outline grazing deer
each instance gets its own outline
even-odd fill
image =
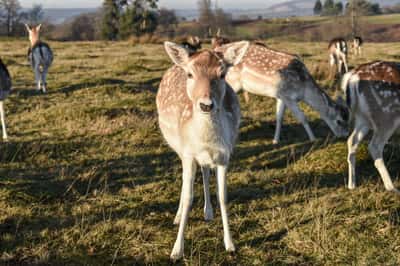
[[[12,87],[11,77],[7,68],[4,64],[0,58],[0,115],[2,127],[2,132],[3,140],[7,140],[8,138],[6,130],[5,118],[4,109],[4,101],[7,97],[11,91]]]
[[[348,179],[348,188],[353,190],[356,186],[356,177],[355,168],[357,147],[370,130],[374,131],[368,147],[370,153],[374,161],[374,164],[382,179],[386,190],[399,193],[393,184],[383,160],[383,150],[386,143],[400,125],[400,63],[377,61],[361,65],[344,76],[342,82],[342,89],[346,95],[347,104],[351,111],[351,116],[354,121],[354,130],[348,139],[348,162],[349,166]]]
[[[29,25],[25,24],[27,30],[29,34],[30,43],[30,47],[28,51],[28,57],[35,74],[35,79],[37,84],[37,88],[40,92],[41,89],[45,94],[47,87],[46,81],[48,70],[52,63],[53,59],[53,53],[51,49],[47,43],[40,41],[39,32],[40,34],[41,24],[35,27],[30,28]]]
[[[276,114],[277,118],[275,134],[273,142],[275,144],[279,142],[282,123],[286,106],[290,109],[298,120],[302,123],[311,141],[316,139],[308,123],[304,114],[298,106],[298,101],[303,101],[309,105],[320,114],[321,118],[325,121],[336,136],[343,136],[347,135],[347,111],[345,107],[336,103],[324,92],[319,87],[312,77],[303,63],[296,56],[270,49],[263,45],[255,44],[251,44],[246,54],[238,65],[231,67],[226,75],[226,79],[229,85],[237,92],[243,89],[244,90],[254,94],[276,98],[277,102]],[[237,45],[235,42],[231,44],[226,44],[215,49],[215,51],[222,53],[224,56],[229,54],[232,49],[231,47]]]
[[[355,36],[353,39],[352,44],[352,48],[354,55],[359,56],[363,55],[362,54],[363,39],[359,36]]]
[[[337,66],[339,75],[342,75],[343,67],[344,66],[345,73],[348,72],[347,57],[348,59],[348,49],[347,42],[342,38],[335,38],[330,41],[328,47],[329,55],[330,59],[331,77],[332,79],[332,74],[333,76],[335,72],[332,68],[336,65]]]
[[[179,225],[178,235],[171,254],[171,259],[176,260],[183,256],[184,246],[184,231],[187,223],[189,211],[193,197],[193,188],[196,169],[196,163],[200,165],[203,175],[205,199],[205,219],[212,219],[213,214],[209,192],[209,180],[210,168],[216,168],[217,172],[218,196],[222,217],[225,247],[227,251],[235,251],[229,228],[226,202],[227,196],[226,174],[229,161],[238,134],[240,118],[240,108],[236,94],[226,83],[224,78],[228,64],[235,65],[240,61],[248,48],[249,42],[236,43],[229,51],[229,55],[223,60],[215,52],[206,50],[190,55],[184,47],[167,41],[165,47],[167,53],[175,65],[164,74],[156,98],[158,113],[159,125],[164,138],[180,157],[183,169],[182,180],[182,188],[179,206],[175,220]]]
[[[196,36],[189,36],[182,43],[181,41],[181,45],[185,47],[189,52],[189,54],[193,54],[202,48],[202,44],[200,38]]]

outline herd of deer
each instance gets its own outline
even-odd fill
[[[348,140],[348,188],[354,189],[356,185],[355,174],[355,156],[358,145],[371,129],[374,132],[368,148],[387,190],[399,193],[393,184],[383,160],[383,149],[386,143],[400,125],[400,63],[377,61],[361,65],[349,72],[347,62],[347,44],[344,39],[338,38],[331,41],[328,48],[331,66],[337,65],[339,73],[345,68],[341,86],[346,98],[346,103],[342,100],[334,101],[319,87],[301,60],[297,56],[271,49],[263,44],[246,41],[232,42],[218,35],[212,41],[212,50],[201,50],[201,41],[195,37],[189,38],[187,42],[180,44],[168,42],[164,44],[167,53],[175,65],[167,70],[161,81],[156,99],[159,125],[165,139],[176,152],[182,161],[183,179],[179,205],[174,223],[179,225],[178,235],[170,258],[177,260],[183,256],[184,244],[184,233],[193,197],[193,188],[197,165],[201,168],[203,179],[205,203],[204,214],[206,220],[213,220],[213,210],[210,197],[209,187],[210,169],[216,169],[217,177],[218,199],[222,216],[225,247],[227,251],[235,251],[229,228],[227,206],[227,184],[226,177],[229,161],[238,136],[240,120],[240,105],[236,94],[241,90],[249,93],[276,98],[276,127],[273,143],[279,142],[285,109],[289,108],[297,119],[303,125],[310,140],[315,140],[315,136],[307,120],[298,103],[303,101],[317,111],[336,136],[341,137],[347,136],[350,122],[354,121],[354,129]],[[32,28],[26,25],[31,45],[28,54],[29,60],[34,71],[38,91],[46,92],[46,76],[53,59],[53,53],[48,44],[40,41],[39,36],[41,25]],[[7,141],[3,102],[10,92],[12,87],[11,79],[7,68],[0,59],[0,116],[2,125],[3,139]],[[362,38],[356,37],[353,43],[355,54],[361,55]]]
[[[192,39],[182,45],[165,41],[165,50],[175,65],[165,73],[160,84],[156,100],[157,104],[159,124],[162,133],[167,142],[176,152],[182,161],[183,177],[179,206],[174,223],[179,225],[178,235],[171,254],[171,259],[176,260],[183,256],[184,244],[184,232],[193,198],[193,188],[196,170],[196,165],[200,166],[203,178],[205,203],[204,208],[205,220],[213,219],[213,210],[210,199],[209,184],[210,168],[216,169],[217,179],[217,194],[222,216],[225,247],[227,251],[235,251],[229,228],[226,202],[227,198],[226,176],[228,165],[239,131],[240,108],[236,93],[242,90],[249,93],[277,98],[276,129],[273,142],[278,144],[285,109],[289,108],[297,119],[304,127],[310,140],[314,140],[315,136],[298,104],[301,100],[317,111],[336,136],[341,137],[347,136],[350,122],[354,122],[354,129],[348,140],[348,162],[349,166],[348,189],[354,189],[356,185],[355,174],[355,158],[357,147],[366,134],[372,129],[373,133],[369,146],[370,153],[387,190],[399,193],[393,184],[383,160],[383,149],[386,143],[400,125],[400,63],[377,61],[361,65],[349,72],[347,62],[347,44],[344,39],[338,38],[331,41],[328,48],[331,66],[337,65],[339,73],[346,72],[342,77],[341,86],[347,101],[340,100],[334,101],[319,87],[303,63],[297,56],[271,49],[263,44],[246,41],[231,42],[227,39],[218,36],[211,41],[212,50],[198,50],[201,46],[198,38]],[[361,37],[355,37],[352,45],[355,54],[360,56],[362,41]]]

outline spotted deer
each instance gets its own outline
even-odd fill
[[[235,249],[230,233],[226,203],[227,197],[227,189],[226,176],[228,164],[238,135],[240,116],[240,107],[235,93],[226,83],[224,78],[228,65],[236,65],[242,58],[249,46],[248,42],[236,43],[229,51],[229,55],[222,59],[215,52],[207,50],[200,51],[192,55],[182,46],[166,41],[165,46],[167,54],[176,65],[167,70],[162,79],[156,98],[159,126],[163,135],[167,142],[178,155],[182,163],[182,188],[179,206],[174,223],[179,225],[178,235],[171,254],[171,259],[176,260],[183,256],[184,246],[184,231],[187,223],[189,211],[193,197],[193,188],[196,169],[196,164],[200,165],[203,177],[205,200],[204,214],[206,220],[213,219],[213,213],[209,191],[209,177],[211,168],[215,168],[217,173],[218,195],[223,225],[225,247],[227,251],[234,251]]]
[[[343,66],[346,74],[348,71],[348,63],[347,65],[348,59],[348,49],[347,42],[342,38],[334,38],[329,42],[328,49],[330,61],[330,65],[331,71],[330,71],[332,79],[332,77],[336,71],[334,71],[335,64],[337,66],[337,70],[340,76],[341,75],[343,74]]]
[[[51,65],[53,61],[53,53],[50,47],[47,43],[40,41],[40,34],[41,24],[35,27],[30,27],[29,25],[25,24],[27,30],[29,34],[30,47],[28,51],[28,58],[34,71],[36,84],[37,84],[37,90],[45,93],[47,89],[47,84],[46,82],[48,70]]]
[[[336,136],[343,136],[347,135],[347,113],[345,107],[335,102],[319,87],[310,74],[305,66],[298,57],[271,49],[263,45],[255,44],[251,44],[247,52],[240,63],[230,68],[226,76],[227,83],[237,92],[243,89],[244,90],[257,95],[272,97],[277,99],[276,115],[277,119],[276,124],[276,128],[273,143],[279,143],[282,123],[286,106],[290,109],[298,120],[302,123],[307,133],[310,140],[315,140],[315,137],[304,114],[298,106],[298,102],[303,101],[317,111]],[[225,56],[229,56],[232,45],[238,45],[235,43],[222,45],[214,50],[221,53]]]
[[[363,39],[359,36],[355,36],[353,39],[352,44],[352,48],[354,55],[359,56],[363,55],[362,54]]]
[[[394,186],[383,159],[383,150],[385,145],[396,130],[400,125],[400,63],[377,61],[370,63],[364,64],[346,74],[343,78],[341,86],[346,95],[346,101],[351,111],[351,116],[354,123],[354,129],[347,142],[348,146],[348,188],[353,190],[356,186],[356,152],[360,143],[370,130],[374,131],[368,149],[374,161],[374,164],[382,179],[386,190],[400,193]]]
[[[5,119],[4,104],[4,100],[7,98],[11,91],[12,87],[11,77],[7,68],[4,64],[0,58],[0,116],[2,127],[2,132],[3,140],[7,141],[8,137],[6,129]]]

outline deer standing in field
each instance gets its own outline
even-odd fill
[[[363,55],[362,54],[363,39],[359,36],[355,36],[353,39],[352,44],[352,48],[354,55],[359,56]]]
[[[8,138],[6,130],[5,118],[4,105],[4,101],[8,96],[11,91],[12,87],[11,77],[7,68],[4,64],[0,58],[0,116],[2,127],[2,132],[3,140],[7,141]]]
[[[400,193],[394,186],[383,159],[383,150],[386,143],[400,125],[400,63],[377,61],[361,65],[344,76],[342,82],[342,90],[345,91],[347,104],[351,111],[351,116],[354,121],[354,129],[347,142],[348,146],[348,162],[349,166],[348,179],[348,188],[353,190],[356,186],[356,152],[360,143],[370,130],[374,131],[368,147],[370,153],[374,161],[374,164],[382,179],[386,190]]]
[[[41,91],[41,90],[45,93],[47,89],[47,84],[46,82],[48,70],[51,65],[53,61],[53,53],[50,47],[47,43],[40,41],[40,34],[41,24],[35,27],[30,27],[29,25],[25,24],[27,30],[29,34],[30,46],[28,53],[28,58],[34,71],[36,84],[37,84],[37,90]]]
[[[304,127],[310,140],[315,140],[315,137],[308,123],[304,114],[298,106],[298,101],[303,101],[317,111],[336,136],[343,136],[347,135],[347,112],[346,108],[333,101],[325,92],[321,90],[308,71],[304,64],[296,56],[274,50],[259,44],[251,44],[246,54],[238,65],[231,67],[226,75],[226,79],[229,85],[237,92],[243,89],[244,90],[257,95],[273,97],[277,99],[276,116],[277,117],[275,133],[273,143],[279,142],[282,123],[286,106],[290,109],[297,119]],[[229,54],[231,47],[238,44],[232,43],[216,47],[215,51],[219,52],[225,55]]]
[[[209,182],[210,168],[216,168],[218,189],[218,196],[222,217],[225,247],[227,251],[234,251],[235,248],[230,234],[226,202],[227,198],[227,192],[226,173],[231,154],[235,144],[239,129],[240,115],[240,108],[236,94],[226,83],[224,77],[229,65],[236,65],[242,58],[249,46],[248,42],[237,43],[228,51],[228,55],[223,59],[214,52],[206,50],[198,52],[192,55],[182,46],[166,41],[165,48],[167,53],[175,65],[165,73],[160,84],[156,100],[157,104],[159,125],[162,133],[169,145],[175,150],[182,162],[182,188],[179,206],[174,223],[179,225],[178,235],[171,254],[171,259],[176,260],[183,256],[184,246],[184,231],[187,223],[189,212],[193,197],[193,188],[197,163],[201,168],[204,185],[205,203],[204,212],[206,220],[213,219],[213,213],[209,191]]]
[[[347,42],[342,38],[335,38],[330,41],[328,47],[330,62],[330,66],[331,70],[330,73],[332,79],[332,75],[334,75],[336,71],[333,69],[336,64],[338,71],[339,75],[343,75],[343,66],[346,74],[348,71],[348,49]]]

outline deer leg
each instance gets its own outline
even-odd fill
[[[204,216],[206,221],[208,221],[213,220],[214,216],[213,215],[213,210],[211,201],[209,184],[210,172],[210,168],[208,167],[201,167],[202,174],[203,178],[204,194]]]
[[[387,191],[391,191],[393,192],[400,193],[394,186],[391,179],[390,175],[385,165],[383,158],[383,150],[386,143],[392,134],[388,132],[381,135],[375,131],[371,140],[368,147],[370,153],[374,161],[374,164],[380,175],[384,183],[384,185]]]
[[[278,143],[280,139],[280,134],[285,111],[286,108],[284,103],[281,99],[277,99],[276,112],[276,126],[274,138],[273,140],[273,144],[278,144]]]
[[[182,186],[181,191],[179,204],[177,212],[173,223],[176,225],[178,225],[180,223],[182,211],[183,195],[183,183]]]
[[[249,103],[250,99],[249,98],[249,93],[246,91],[244,91],[244,97],[246,104]]]
[[[8,138],[6,130],[5,120],[4,115],[5,117],[4,112],[4,102],[2,101],[0,101],[0,114],[2,127],[3,139],[3,140],[7,140]]]
[[[298,121],[302,123],[305,129],[310,140],[313,141],[316,139],[303,112],[301,110],[296,102],[288,101],[290,102],[285,102],[285,105],[291,110]]]
[[[181,218],[177,238],[170,256],[173,261],[179,259],[183,256],[184,250],[184,231],[188,220],[189,212],[192,203],[193,197],[193,188],[195,176],[196,169],[196,165],[194,159],[195,158],[182,157],[183,172],[183,176],[182,193],[181,199],[182,203],[181,212]]]
[[[364,124],[358,123],[356,119],[356,124],[354,130],[350,136],[347,141],[348,149],[348,168],[349,166],[348,173],[348,188],[353,190],[356,186],[356,177],[355,173],[356,169],[356,152],[359,145],[362,140],[368,132],[369,130],[368,126]]]
[[[47,73],[48,69],[45,67],[44,67],[42,72],[41,75],[42,85],[42,89],[43,93],[46,93],[47,87],[46,78],[47,80]]]
[[[34,69],[35,75],[35,79],[37,86],[37,90],[40,91],[41,89],[41,75],[40,71],[39,66],[35,66]]]
[[[223,225],[224,235],[224,242],[226,250],[226,251],[233,252],[235,251],[235,248],[232,239],[230,231],[229,226],[228,216],[226,202],[227,204],[227,185],[226,178],[227,166],[225,165],[219,165],[217,168],[217,175],[218,191],[220,207]]]

